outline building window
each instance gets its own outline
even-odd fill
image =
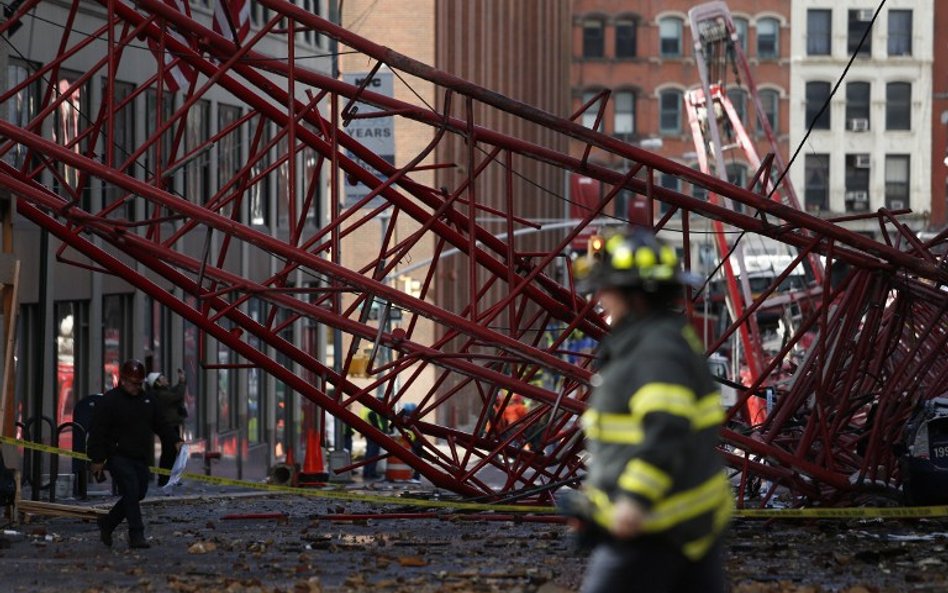
[[[118,294],[116,295],[104,295],[102,301],[103,337],[103,372],[102,389],[106,391],[118,386],[120,366],[132,353],[132,294]]]
[[[900,210],[910,207],[909,193],[910,155],[886,155],[885,168],[885,207],[891,210]]]
[[[289,228],[290,222],[290,183],[296,181],[290,179],[289,175],[290,171],[289,163],[289,159],[296,156],[290,154],[288,140],[284,134],[277,142],[275,161],[278,164],[276,168],[276,219],[277,227],[282,229]]]
[[[807,55],[831,55],[832,45],[832,11],[828,9],[807,9]]]
[[[871,34],[867,35],[865,41],[862,41],[863,37],[870,28],[871,21],[873,14],[873,9],[848,10],[848,39],[847,48],[850,55],[858,52],[859,57],[867,57],[871,56],[871,52],[872,38]]]
[[[319,215],[322,207],[322,191],[323,181],[320,174],[321,157],[315,149],[307,145],[301,152],[302,162],[302,178],[303,190],[301,194],[304,200],[302,208],[305,208],[305,223],[311,227],[318,227],[320,223]],[[317,131],[310,129],[314,134],[318,135]]]
[[[250,152],[260,155],[252,159],[254,163],[250,171],[252,182],[248,189],[249,193],[249,217],[251,225],[268,226],[270,219],[269,207],[270,203],[270,180],[274,174],[262,175],[269,166],[270,162],[268,145],[271,138],[269,122],[259,115],[254,115],[251,127],[256,143],[251,145]],[[263,126],[263,130],[257,135],[257,126]]]
[[[854,131],[865,131],[869,129],[870,107],[870,84],[865,82],[853,82],[847,83],[846,90],[846,121],[847,129]]]
[[[183,368],[187,385],[185,403],[188,415],[185,421],[183,438],[190,440],[203,433],[208,413],[207,406],[196,406],[194,394],[204,393],[204,381],[201,369],[203,349],[199,347],[201,336],[199,329],[196,325],[188,321],[183,321],[183,342],[181,346]],[[189,306],[198,308],[197,300],[188,294],[185,298],[185,303]]]
[[[680,18],[674,17],[667,17],[659,20],[660,54],[663,57],[680,57],[682,54],[682,44],[683,22]]]
[[[40,79],[35,79],[31,82],[26,82],[39,67],[37,64],[11,58],[7,67],[7,84],[6,88],[8,92],[16,89],[15,94],[9,97],[2,109],[2,117],[7,121],[21,128],[26,128],[39,110],[41,98]],[[29,151],[26,145],[20,144],[14,144],[2,157],[5,162],[16,168],[22,168],[26,162],[26,158]]]
[[[761,89],[759,93],[760,104],[763,109],[763,113],[758,113],[758,120],[762,121],[765,117],[773,134],[777,134],[779,130],[778,124],[780,95],[778,90],[770,89]],[[759,131],[763,132],[763,125],[759,123],[758,126]]]
[[[224,185],[235,179],[244,161],[242,157],[242,126],[237,126],[228,130],[229,126],[234,126],[241,117],[241,107],[219,104],[218,109],[218,134],[227,134],[217,140],[218,158],[218,191],[225,190]],[[239,188],[235,185],[225,189],[228,194]],[[226,216],[230,216],[230,206],[220,212]]]
[[[146,98],[145,134],[149,141],[149,147],[144,154],[145,176],[151,178],[157,173],[159,164],[161,165],[161,170],[165,171],[169,162],[172,149],[175,144],[175,132],[176,126],[171,126],[162,134],[161,143],[161,156],[157,155],[156,148],[157,143],[151,138],[159,128],[169,120],[174,112],[174,101],[172,93],[168,91],[162,92],[160,112],[158,107],[159,97],[155,89],[146,89]],[[169,191],[174,191],[174,176],[168,176],[163,179],[163,188]]]
[[[618,59],[626,59],[636,57],[637,51],[637,24],[635,20],[630,18],[623,18],[616,21],[615,30],[615,57]]]
[[[302,0],[302,7],[305,12],[317,15],[319,14],[318,7],[318,2],[314,2],[314,0]],[[303,40],[310,45],[316,45],[316,32],[308,26],[302,33]]]
[[[87,124],[86,115],[89,111],[89,100],[88,83],[80,85],[75,84],[82,75],[78,72],[61,69],[57,78],[54,90],[58,102],[53,129],[53,139],[62,146],[67,147],[74,152],[85,154],[87,141],[81,138],[82,133]],[[84,209],[89,207],[87,189],[79,188],[79,170],[60,162],[56,165],[58,174],[53,183],[55,191],[70,200],[82,195]]]
[[[912,41],[913,15],[912,10],[890,10],[888,14],[888,56],[912,56]]]
[[[683,96],[681,91],[675,89],[662,91],[659,96],[660,100],[660,132],[664,134],[678,134],[681,130],[681,115]]]
[[[735,17],[733,21],[738,38],[737,42],[742,51],[746,54],[748,48],[747,43],[749,27],[749,24],[747,19],[739,17]]]
[[[195,203],[203,204],[211,197],[210,178],[210,159],[208,141],[210,137],[210,102],[206,100],[200,100],[190,108],[187,114],[186,149],[188,154],[196,154],[196,157],[189,161],[185,168],[185,176],[186,182],[185,197]]]
[[[911,130],[911,83],[896,82],[887,84],[886,91],[886,130]]]
[[[845,195],[845,210],[854,212],[865,211],[869,210],[869,188],[871,159],[869,154],[846,154]]]
[[[830,97],[831,87],[830,83],[826,82],[817,81],[807,83],[805,92],[806,102],[806,124],[807,128],[828,130],[831,124],[830,113],[828,106],[821,112],[821,110],[828,101]]]
[[[251,22],[255,25],[260,25],[266,22],[270,19],[270,9],[262,5],[256,0],[250,0],[251,12]]]
[[[236,369],[232,366],[236,361],[235,353],[223,341],[217,341],[217,360],[218,368],[216,372],[217,392],[216,396],[217,404],[217,428],[219,432],[231,431],[238,427],[238,408],[239,392],[236,385]],[[225,329],[229,330],[233,329],[233,323],[229,320],[221,320],[220,325]]]
[[[591,18],[583,20],[583,58],[600,58],[604,57],[604,22],[600,19]]]
[[[708,190],[700,185],[692,184],[692,196],[697,199],[705,201],[708,199]],[[695,163],[692,167],[695,171],[701,171],[699,164]]]
[[[112,160],[110,164],[114,169],[127,162],[132,153],[137,147],[135,140],[136,114],[134,100],[132,96],[135,90],[134,84],[118,81],[113,81],[113,113]],[[102,185],[102,207],[107,207],[124,196],[125,190],[113,184],[107,183]],[[124,216],[131,221],[134,217],[134,203],[130,200],[125,202],[124,211]],[[134,163],[128,163],[124,171],[131,176],[135,176]],[[107,89],[107,81],[103,80],[102,86],[103,96]]]
[[[757,25],[757,54],[759,58],[771,59],[779,57],[779,34],[780,24],[776,19],[770,18],[762,18]]]
[[[661,173],[659,177],[659,183],[662,188],[668,189],[676,192],[680,191],[680,179],[675,175],[667,173]],[[658,201],[661,215],[664,215],[672,207],[664,201]]]
[[[744,89],[738,88],[732,88],[727,90],[727,96],[735,111],[739,120],[746,125],[746,117],[747,93]]]
[[[250,445],[262,443],[263,437],[263,430],[265,418],[264,413],[267,400],[266,395],[267,382],[266,375],[259,366],[252,366],[248,368],[247,381],[247,438]],[[262,324],[266,323],[265,316],[266,306],[264,301],[258,297],[252,297],[248,302],[248,314],[252,321]],[[266,346],[259,337],[255,336],[250,332],[247,339],[249,346],[266,353]]]
[[[614,118],[614,135],[626,141],[631,140],[635,133],[635,94],[629,91],[620,91],[615,94],[614,109],[615,113]]]
[[[829,167],[830,163],[829,154],[807,154],[805,158],[804,188],[805,196],[805,207],[807,211],[813,212],[825,211],[829,209]]]
[[[89,324],[88,319],[88,301],[61,301],[54,303],[56,363],[55,390],[55,419],[57,427],[66,422],[73,421],[73,411],[77,402],[89,392],[87,386],[88,352],[89,348],[88,337]]]
[[[601,100],[591,104],[588,104],[592,101],[599,95],[599,91],[585,91],[582,96],[582,105],[588,105],[582,114],[581,119],[581,124],[590,129],[594,129],[599,112]],[[597,131],[602,131],[603,126],[601,120]]]
[[[733,163],[726,165],[726,171],[729,183],[739,187],[746,188],[747,184],[747,167],[741,164]],[[731,201],[733,210],[740,213],[744,211],[744,204],[734,200]]]

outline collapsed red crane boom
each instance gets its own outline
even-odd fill
[[[0,169],[0,185],[18,196],[19,212],[63,241],[62,260],[76,253],[84,264],[120,276],[334,416],[393,450],[434,484],[470,496],[498,498],[518,492],[548,501],[549,491],[582,475],[582,440],[575,421],[585,405],[589,358],[569,362],[563,346],[576,329],[598,338],[607,328],[590,303],[553,279],[565,264],[561,255],[583,228],[556,233],[543,253],[519,250],[514,230],[529,226],[529,212],[510,187],[501,207],[463,202],[466,190],[485,171],[528,161],[580,173],[617,190],[620,186],[679,209],[686,246],[691,229],[712,219],[845,264],[851,272],[838,284],[825,278],[808,293],[806,315],[787,338],[783,350],[762,363],[759,384],[796,366],[778,387],[777,405],[765,424],[753,431],[737,422],[724,431],[727,453],[735,468],[765,477],[796,496],[833,501],[853,489],[850,475],[890,469],[885,479],[897,483],[896,459],[888,448],[918,401],[940,395],[947,363],[936,354],[945,350],[948,271],[936,248],[945,244],[945,237],[924,245],[886,211],[877,214],[884,244],[769,198],[546,113],[390,51],[283,0],[260,0],[273,16],[239,46],[160,0],[102,1],[100,28],[91,36],[76,35],[79,7],[87,3],[35,5],[36,13],[50,17],[35,24],[45,36],[61,42],[41,68],[6,91],[0,101],[10,104],[30,92],[41,98],[36,110],[17,123],[0,122],[1,150],[8,163]],[[432,82],[444,97],[441,110],[429,110],[331,78],[295,59],[296,30],[309,30],[334,38],[373,63]],[[402,117],[430,128],[431,143],[405,165],[393,166],[346,133],[347,117]],[[621,157],[632,163],[625,173],[478,125],[470,105],[480,103]],[[215,149],[236,129],[250,141],[244,158],[212,195],[182,195],[173,191],[176,172]],[[256,229],[241,216],[242,207],[273,172],[289,169],[299,186],[291,183],[288,236],[275,236]],[[429,187],[412,176],[449,134],[460,136],[484,151],[455,187]],[[296,319],[306,319],[346,334],[349,351],[334,367],[285,338],[281,331]],[[343,266],[337,256],[344,239],[376,226],[379,214],[414,220],[418,231],[396,241],[389,232],[365,259]],[[213,137],[184,141],[187,118],[199,108],[199,101],[222,94],[240,99],[242,115]],[[438,271],[457,265],[445,254],[454,249],[481,281],[471,286],[460,308],[449,310],[431,301],[431,285]],[[346,174],[371,190],[359,203],[367,208],[334,209],[325,225],[314,225],[315,200],[327,181]],[[83,107],[84,126],[72,138],[44,138],[41,129],[58,129],[53,120],[71,105],[72,97],[96,76],[103,82],[104,96],[97,109]],[[117,148],[114,120],[131,101],[155,97],[155,123],[139,146]],[[387,279],[412,249],[434,246],[417,297],[393,287]],[[746,214],[657,186],[652,181],[658,171],[744,204]],[[373,428],[355,412],[364,405],[388,417],[400,431],[416,431],[422,442],[422,457]],[[495,403],[505,391],[517,392],[533,402],[530,412],[508,430],[497,430]],[[228,257],[241,251],[267,254],[280,264],[267,274],[244,278],[228,265]],[[371,367],[368,385],[347,377],[361,342],[394,354],[389,361]],[[173,110],[161,107],[169,68],[185,67],[199,74]],[[478,402],[472,426],[458,427],[438,420],[438,411],[456,399]],[[396,415],[422,369],[435,377],[417,411],[405,419]],[[393,306],[408,319],[396,330],[367,320],[375,299],[384,300],[384,318]],[[116,73],[132,69],[142,74],[133,92],[123,99],[116,93]],[[175,59],[155,61],[143,73],[138,38]],[[88,187],[107,190],[114,199],[100,208],[83,199]],[[736,320],[721,339],[738,332],[773,290],[748,305],[748,315]],[[505,221],[506,234],[476,220],[478,206]],[[278,38],[289,50],[287,59],[274,60],[264,48]],[[65,89],[51,82],[61,70],[84,72]],[[263,300],[268,313],[254,320],[245,310],[251,299]],[[558,378],[555,388],[530,383],[539,369]],[[344,108],[356,101],[375,106],[377,114],[354,114]],[[433,338],[415,330],[421,320],[432,320],[440,329]],[[875,405],[886,412],[871,426],[865,422],[866,406]],[[297,154],[312,155],[306,172],[296,176]],[[125,204],[139,205],[148,216],[127,218]],[[305,291],[287,279],[300,274],[310,282]],[[589,214],[590,221],[610,206],[604,199]],[[163,281],[183,288],[183,296],[165,291]],[[338,203],[338,183],[328,183],[332,202]],[[1,29],[29,16],[21,9]],[[207,245],[199,259],[186,245]],[[490,467],[504,478],[499,482],[486,478]],[[134,174],[131,164],[145,164],[145,173]],[[799,346],[805,337],[814,341],[804,353]],[[267,357],[258,342],[279,355]],[[133,267],[114,253],[133,258]]]

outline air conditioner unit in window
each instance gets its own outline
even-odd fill
[[[849,126],[851,131],[858,132],[863,132],[868,131],[869,127],[869,120],[866,118],[854,118],[849,120]]]
[[[890,200],[888,206],[890,210],[901,210],[906,208],[906,204],[904,200]]]
[[[868,202],[868,191],[847,191],[845,194],[846,201],[855,202]]]
[[[872,20],[874,13],[874,9],[859,9],[856,16],[858,21],[867,22]]]
[[[869,168],[871,164],[871,158],[869,154],[859,154],[855,156],[855,162],[854,166],[857,168]]]

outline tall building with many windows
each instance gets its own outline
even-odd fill
[[[899,210],[910,208],[916,214],[901,219],[917,229],[927,226],[933,198],[929,172],[932,167],[933,26],[933,0],[890,0],[876,13],[878,3],[861,0],[794,0],[791,18],[795,24],[791,42],[790,145],[796,147],[809,135],[791,174],[807,210],[824,216],[851,215],[884,209]],[[857,230],[870,233],[878,230],[878,222],[865,220],[847,223]],[[842,77],[838,90],[831,99],[830,93]],[[845,71],[852,55],[856,57]]]
[[[687,0],[649,0],[632,3],[619,0],[574,0],[572,87],[574,111],[578,111],[607,89],[612,90],[599,126],[601,131],[697,169],[697,157],[683,102],[684,92],[701,86],[687,12],[697,3]],[[789,0],[731,0],[728,4],[764,110],[758,114],[750,98],[747,83],[732,72],[721,82],[761,155],[771,151],[759,121],[765,117],[774,131],[781,151],[786,154],[789,139],[790,55],[791,22]],[[741,158],[729,159],[728,173],[732,182],[743,184],[753,172],[749,164]],[[663,186],[704,197],[704,191],[685,187],[676,176],[664,175],[657,181]],[[616,157],[595,151],[589,156],[593,162],[618,169],[626,165]],[[620,220],[628,215],[628,195],[619,195],[612,213]],[[594,127],[599,105],[594,104],[579,116],[585,126]],[[581,156],[586,146],[576,141],[572,148],[574,155]]]

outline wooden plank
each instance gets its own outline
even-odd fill
[[[107,514],[107,510],[92,507],[60,504],[38,501],[19,500],[17,507],[17,511],[24,513],[58,516],[67,516],[79,518],[93,519]]]

